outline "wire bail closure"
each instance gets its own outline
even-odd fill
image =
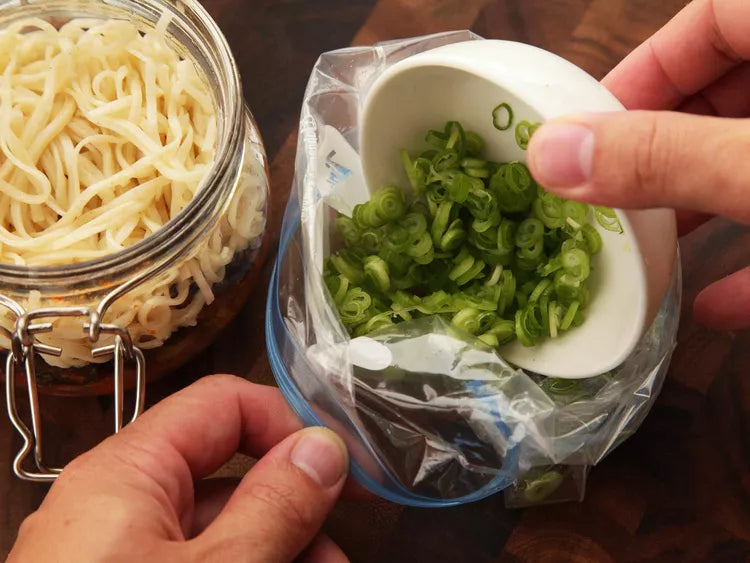
[[[102,334],[114,335],[114,343],[92,349],[92,356],[98,358],[112,355],[114,363],[115,434],[122,430],[124,411],[124,370],[126,361],[134,362],[136,370],[136,392],[134,412],[128,423],[133,422],[143,411],[145,403],[145,359],[142,350],[134,345],[128,331],[121,326],[101,323],[103,312],[112,300],[106,298],[95,310],[85,307],[43,308],[28,312],[15,301],[0,293],[0,305],[10,310],[16,317],[15,330],[11,337],[11,349],[7,355],[5,368],[7,413],[12,423],[25,442],[13,462],[14,473],[21,479],[36,482],[53,482],[63,469],[45,465],[43,454],[43,437],[34,360],[35,354],[49,355],[59,357],[62,352],[61,348],[42,344],[35,336],[53,330],[52,319],[66,317],[81,317],[86,319],[82,324],[82,329],[92,343],[98,342]],[[23,421],[17,409],[15,375],[18,368],[24,370],[30,407],[31,429]],[[32,450],[36,469],[29,472],[23,465]]]

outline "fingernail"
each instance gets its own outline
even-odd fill
[[[294,447],[290,455],[290,461],[323,487],[328,488],[338,483],[347,470],[347,457],[345,447],[339,438],[330,431],[320,428],[305,430],[303,435]]]
[[[570,188],[579,186],[587,182],[591,173],[593,156],[594,138],[592,130],[584,125],[569,123],[557,123],[553,122],[544,125],[535,133],[529,148],[530,167],[533,175],[542,186],[549,188]]]

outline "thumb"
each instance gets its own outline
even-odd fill
[[[246,475],[216,519],[192,542],[197,560],[277,562],[291,561],[314,539],[342,489],[347,474],[348,456],[344,444],[338,436],[329,430],[321,428],[308,428],[291,435],[268,452]]]
[[[536,131],[528,147],[529,168],[536,180],[547,189],[563,197],[622,208],[669,207],[722,215],[748,224],[750,219],[750,120],[698,116],[671,112],[633,111],[572,116],[546,123]]]

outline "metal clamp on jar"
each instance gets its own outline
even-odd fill
[[[61,470],[45,464],[39,394],[74,395],[114,394],[115,433],[124,426],[124,389],[135,388],[135,407],[129,422],[143,412],[148,365],[148,381],[172,371],[206,347],[231,320],[249,294],[260,263],[258,257],[267,220],[268,170],[263,145],[250,111],[244,106],[240,78],[232,54],[218,27],[196,0],[110,0],[103,2],[0,0],[0,31],[27,18],[40,18],[57,28],[74,19],[130,21],[145,31],[158,26],[167,16],[166,37],[183,61],[193,61],[215,103],[216,141],[214,157],[192,199],[154,233],[114,253],[92,259],[51,265],[11,263],[0,254],[0,353],[5,352],[6,399],[8,415],[24,442],[12,465],[16,476],[31,481],[53,481]],[[30,407],[30,425],[23,420],[17,405],[18,386],[26,386]],[[0,252],[3,232],[11,237],[0,208]],[[25,460],[33,452],[34,468]],[[0,152],[0,164],[8,156]]]

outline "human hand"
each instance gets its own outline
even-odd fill
[[[531,173],[546,189],[568,198],[622,208],[676,207],[681,234],[716,214],[750,224],[750,119],[750,3],[746,0],[694,0],[665,26],[618,65],[602,82],[628,109],[640,111],[572,116],[546,123],[536,131],[527,149]],[[750,327],[750,268],[745,268],[705,288],[693,303],[696,317],[710,327],[730,330]]]
[[[318,531],[341,491],[346,478],[348,461],[345,444],[330,430],[317,428],[303,429],[277,390],[230,376],[210,376],[162,401],[120,432],[70,463],[53,485],[39,509],[24,521],[8,561],[224,561],[285,562],[293,560],[313,540],[304,557],[305,561],[333,563],[348,561],[336,545]],[[206,479],[237,451],[256,457],[263,456],[241,481]]]

